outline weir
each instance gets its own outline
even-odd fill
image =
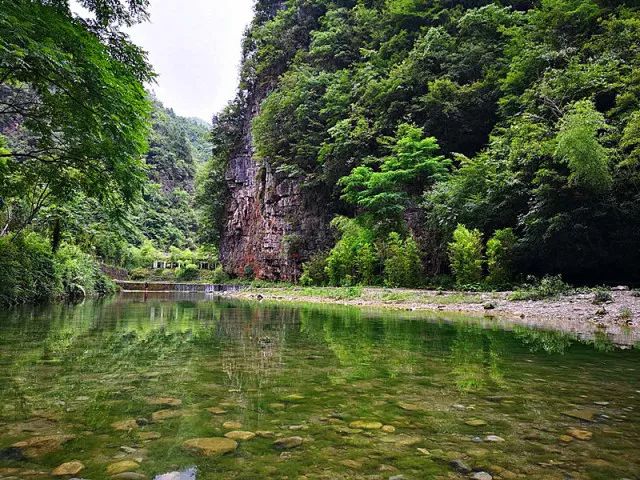
[[[218,293],[231,292],[240,290],[243,287],[239,285],[219,284],[205,284],[187,283],[165,282],[155,282],[133,281],[116,280],[115,282],[123,292],[169,292],[192,293]]]

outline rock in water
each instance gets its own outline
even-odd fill
[[[155,476],[154,480],[196,480],[197,474],[197,467],[192,467],[182,471],[171,472],[164,474]]]
[[[182,405],[182,400],[172,397],[149,397],[145,400],[147,404],[155,406],[162,406],[177,407]]]
[[[472,470],[463,460],[457,459],[450,462],[450,466],[460,473],[470,473]]]
[[[283,438],[276,440],[273,444],[276,448],[282,450],[296,448],[302,445],[303,441],[302,437],[295,436],[293,437],[289,437]]]
[[[477,419],[472,419],[465,422],[465,423],[470,426],[477,427],[482,426],[486,426],[487,424],[487,422],[483,420]]]
[[[223,428],[227,430],[237,430],[241,428],[242,428],[242,424],[240,422],[234,421],[228,421],[223,423]]]
[[[112,423],[111,426],[114,429],[120,431],[127,431],[131,430],[136,429],[139,427],[137,420],[133,419],[126,419],[128,420],[124,420]]]
[[[562,412],[563,415],[578,419],[584,421],[593,422],[595,417],[598,413],[598,411],[594,409],[588,408],[584,408],[586,409],[575,410]]]
[[[225,434],[225,437],[233,440],[240,441],[247,441],[253,439],[256,435],[255,433],[246,431],[230,431]]]
[[[592,439],[593,435],[593,433],[588,431],[574,428],[572,428],[567,431],[568,435],[579,440],[583,441],[587,441]]]
[[[144,474],[136,472],[125,472],[111,476],[111,480],[145,480],[148,478]]]
[[[81,472],[86,467],[79,461],[69,461],[71,462],[64,463],[55,468],[52,472],[52,476],[66,476],[75,475]]]
[[[197,438],[188,440],[183,443],[183,447],[188,450],[203,456],[210,457],[222,455],[235,451],[239,444],[233,439],[217,437],[211,437],[209,438]]]
[[[471,476],[472,480],[492,480],[493,478],[489,473],[485,472],[477,472],[472,477]]]
[[[161,421],[168,419],[174,418],[182,415],[182,412],[178,410],[168,409],[157,411],[152,414],[152,419],[154,422]]]
[[[130,460],[125,460],[111,464],[107,468],[107,475],[115,475],[134,470],[136,470],[141,466],[137,462]]]
[[[28,459],[33,459],[52,453],[61,449],[63,444],[75,438],[73,435],[51,435],[47,436],[38,436],[19,442],[13,444],[10,448],[19,450],[22,455]]]
[[[355,421],[350,423],[350,428],[356,429],[371,430],[376,430],[381,429],[383,425],[381,422],[373,421],[366,421],[361,420]]]

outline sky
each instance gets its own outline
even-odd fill
[[[237,88],[241,54],[241,42],[245,29],[252,19],[254,0],[150,0],[150,22],[134,26],[128,31],[135,43],[148,51],[150,61],[158,74],[157,84],[150,87],[161,101],[181,116],[198,117],[210,123],[213,114],[219,112],[233,97]]]
[[[157,84],[148,86],[163,104],[182,116],[197,117],[209,123],[213,115],[221,110],[235,94],[238,81],[241,56],[241,42],[245,29],[252,20],[254,0],[150,0],[150,22],[137,25],[128,30],[133,41],[148,52],[150,61],[158,75]],[[82,13],[76,4],[74,10]]]

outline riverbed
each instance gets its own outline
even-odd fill
[[[373,310],[329,305],[264,304],[195,294],[138,294],[75,305],[24,307],[0,313],[0,475],[1,479],[66,478],[140,480],[174,472],[205,479],[459,479],[622,479],[640,476],[640,351],[632,345],[621,345],[605,334],[591,336],[487,322],[462,314]]]

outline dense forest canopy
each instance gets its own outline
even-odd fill
[[[330,283],[383,282],[392,244],[390,234],[417,241],[425,271],[432,276],[450,271],[454,237],[476,239],[481,257],[490,254],[509,259],[508,274],[495,257],[488,259],[503,279],[518,274],[561,274],[575,282],[638,280],[640,259],[640,12],[637,1],[582,0],[289,0],[285,2],[257,1],[256,17],[247,34],[239,95],[214,128],[215,167],[222,168],[237,145],[248,95],[266,95],[252,128],[256,156],[303,183],[307,191],[325,198],[333,215],[347,217],[338,223],[336,248],[318,256],[306,267],[312,282],[323,283],[337,261],[344,272]],[[482,271],[488,268],[480,257]]]

